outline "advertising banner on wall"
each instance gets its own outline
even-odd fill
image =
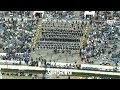
[[[115,20],[107,20],[107,23],[110,24],[116,23],[115,22]]]

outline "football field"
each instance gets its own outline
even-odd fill
[[[28,76],[2,76],[2,79],[32,79],[32,77]]]

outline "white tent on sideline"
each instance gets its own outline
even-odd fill
[[[85,11],[84,13],[84,17],[86,17],[88,15],[92,15],[94,18],[95,14],[95,11]]]
[[[44,12],[44,11],[34,11],[33,14],[34,17],[36,13],[41,13],[43,18]]]

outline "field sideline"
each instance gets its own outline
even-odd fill
[[[86,73],[97,74],[110,75],[115,75],[120,76],[120,73],[118,72],[109,72],[95,71],[83,70],[79,70],[67,69],[63,69],[51,68],[47,68],[46,71],[47,70],[50,71],[48,70],[53,71],[62,71],[75,72]],[[45,68],[39,67],[26,66],[22,66],[8,65],[9,66],[5,65],[0,65],[0,68],[13,69],[26,70],[44,70],[46,69]]]

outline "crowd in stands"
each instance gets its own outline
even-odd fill
[[[88,20],[88,22],[84,16],[84,11],[80,11],[80,20],[82,19],[82,21],[75,20],[74,21],[72,20],[76,17],[74,11],[45,11],[45,16],[48,20],[46,22],[42,22],[41,32],[41,36],[39,42],[37,43],[37,47],[38,49],[43,48],[50,49],[54,49],[55,53],[58,50],[62,50],[63,52],[66,50],[70,52],[73,50],[79,50],[80,57],[82,57],[81,60],[84,63],[94,64],[94,62],[93,58],[96,58],[99,62],[99,58],[102,55],[106,54],[110,58],[106,57],[106,61],[102,60],[102,63],[100,59],[100,64],[103,65],[112,65],[108,62],[110,61],[114,61],[119,64],[120,53],[119,49],[120,33],[120,28],[119,23],[120,22],[115,22],[111,24],[106,22],[100,22],[99,20],[118,20],[119,21],[119,11],[96,11],[95,16],[95,17],[90,19],[92,20],[91,21]],[[35,35],[36,34],[32,31],[37,28],[38,20],[33,18],[29,19],[30,13],[29,11],[25,13],[26,12],[19,11],[21,12],[5,12],[8,13],[16,13],[18,14],[13,15],[13,17],[7,18],[7,19],[3,17],[1,19],[1,26],[0,26],[3,31],[3,32],[0,36],[0,37],[4,43],[3,48],[2,48],[5,53],[7,53],[7,56],[3,56],[2,58],[3,60],[7,59],[11,60],[12,59],[25,60],[27,64],[30,59],[30,55],[32,43],[32,39]],[[87,38],[86,43],[80,49],[80,42],[83,42],[79,39],[84,36],[84,31],[87,25],[87,24],[91,26],[92,30],[91,31],[87,33],[85,37]],[[22,55],[17,55],[14,53],[25,53]],[[71,21],[65,18],[73,18]],[[49,17],[52,17],[52,20],[49,20]],[[62,19],[66,19],[66,21],[62,21]],[[14,17],[15,16],[19,16],[18,17]],[[99,21],[95,21],[93,20],[97,20]],[[36,65],[38,64],[34,64],[32,65]]]
[[[106,22],[100,22],[100,20],[119,20],[119,11],[96,11],[96,13],[95,18],[90,18],[99,21],[93,21],[89,23],[92,27],[92,31],[87,34],[88,38],[87,43],[80,49],[80,41],[81,42],[79,38],[81,38],[82,37],[84,33],[83,34],[84,29],[86,26],[84,22],[77,22],[77,20],[74,22],[67,22],[69,21],[63,22],[57,19],[55,22],[54,18],[50,22],[49,20],[46,22],[42,24],[42,38],[40,38],[40,41],[38,45],[38,48],[44,48],[53,49],[58,50],[56,49],[69,50],[80,50],[80,56],[82,56],[81,60],[85,63],[94,64],[94,61],[91,59],[92,57],[97,58],[104,54],[108,53],[106,54],[110,57],[105,57],[106,61],[103,60],[101,64],[101,60],[100,62],[101,66],[102,64],[107,65],[112,65],[108,62],[110,61],[114,61],[114,58],[118,58],[119,60],[119,45],[118,47],[120,33],[119,29],[119,22],[116,22],[112,24],[110,24]],[[83,11],[79,14],[81,15],[80,17],[84,20],[86,20],[84,16],[84,11]],[[53,13],[56,14],[55,12],[47,12],[49,18],[49,14],[54,16]],[[59,13],[63,13],[61,12],[56,12]],[[114,52],[116,53],[113,53]]]
[[[1,17],[3,18],[1,22],[1,28],[3,32],[0,36],[1,40],[2,38],[3,46],[2,50],[3,52],[1,53],[7,53],[7,55],[1,58],[4,59],[2,60],[7,59],[9,60],[14,59],[25,60],[25,61],[27,64],[30,58],[30,54],[32,45],[32,38],[34,37],[35,33],[32,31],[37,28],[38,20],[33,18],[30,18],[29,20],[29,14],[31,13],[27,12],[27,16],[24,12],[15,12],[17,13],[16,17],[15,17],[13,12],[9,12],[13,14],[13,17],[9,17],[9,15],[5,17]],[[21,55],[16,55],[16,53],[24,53]]]
[[[118,49],[119,50],[118,44],[119,42],[119,33],[120,33],[119,29],[116,24],[118,23],[114,23],[112,26],[106,23],[96,23],[96,22],[92,24],[93,28],[92,32],[89,33],[89,40],[87,46],[83,47],[80,53],[83,55],[83,58],[87,58],[87,56],[89,60],[90,57],[98,57],[102,54],[108,53],[109,56],[111,54],[111,58],[115,58],[114,56],[116,55],[116,58],[120,58],[119,57],[119,51],[115,51]],[[113,52],[117,52],[113,54],[112,55],[111,53]],[[107,51],[108,50],[110,51]]]
[[[95,20],[120,20],[120,11],[96,11],[96,15]]]
[[[75,17],[74,12],[75,11],[46,11],[45,13],[47,18],[48,17],[59,19],[63,19],[63,18],[67,19],[71,19]]]

